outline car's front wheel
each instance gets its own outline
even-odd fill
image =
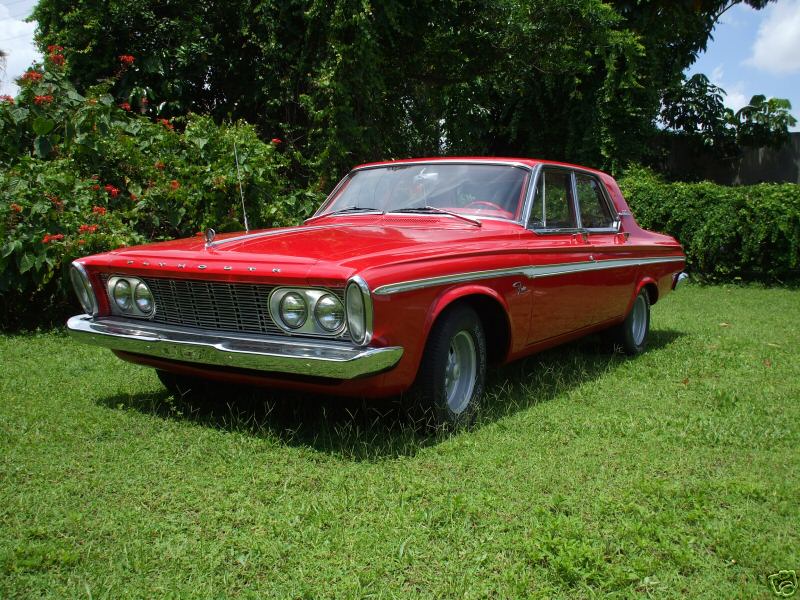
[[[487,358],[485,337],[481,320],[472,308],[465,306],[455,306],[442,314],[431,329],[418,374],[413,395],[428,424],[456,429],[468,425],[475,417],[484,388]]]

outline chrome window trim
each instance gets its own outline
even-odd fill
[[[549,235],[583,233],[618,233],[621,226],[620,216],[613,203],[606,187],[602,180],[594,173],[578,167],[572,167],[539,163],[537,167],[531,186],[532,192],[528,209],[526,213],[525,219],[522,223],[525,228],[537,235]],[[556,228],[536,229],[530,226],[530,219],[535,198],[535,191],[541,176],[546,170],[558,170],[570,172],[571,185],[573,196],[572,203],[575,214],[577,227],[571,228]],[[612,226],[608,228],[583,228],[581,220],[580,207],[577,194],[577,174],[586,176],[598,182],[605,202],[614,220]]]
[[[599,261],[591,260],[540,266],[522,266],[502,269],[468,272],[422,279],[412,280],[379,286],[372,292],[376,295],[388,295],[442,285],[467,282],[511,276],[523,276],[532,279],[576,273],[580,272],[675,262],[685,262],[685,256],[666,256],[629,259],[612,259]]]
[[[581,169],[575,168],[573,171],[573,180],[574,184],[576,209],[579,220],[580,218],[580,207],[577,192],[577,175],[579,174],[595,181],[599,186],[603,200],[612,218],[612,226],[601,228],[583,228],[581,225],[581,230],[590,233],[618,233],[621,225],[621,220],[603,181],[595,174]]]
[[[538,234],[550,235],[557,234],[563,234],[580,233],[584,231],[580,226],[579,213],[576,204],[577,200],[576,195],[574,170],[570,167],[560,165],[540,164],[536,174],[535,181],[531,184],[534,191],[531,199],[531,203],[526,220],[521,224],[528,230]],[[573,194],[572,203],[576,223],[576,227],[560,228],[548,228],[536,229],[530,226],[530,219],[535,198],[535,191],[540,179],[547,171],[562,171],[567,172],[570,176],[570,186]]]

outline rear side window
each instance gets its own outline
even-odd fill
[[[572,208],[573,204],[572,193],[571,175],[568,171],[552,170],[545,170],[539,175],[529,226],[535,229],[575,229],[576,224]]]
[[[581,223],[583,228],[592,229],[611,228],[614,223],[614,219],[609,208],[604,194],[601,188],[601,184],[594,178],[586,175],[576,174],[576,184],[579,208],[581,217]]]

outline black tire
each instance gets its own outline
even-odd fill
[[[177,374],[159,369],[156,369],[156,373],[159,379],[166,389],[178,400],[212,400],[219,397],[222,390],[222,384],[200,378]]]
[[[472,308],[463,305],[447,309],[437,320],[431,329],[411,396],[426,425],[449,429],[459,429],[468,425],[474,420],[484,389],[487,357],[485,336],[480,318]]]
[[[643,288],[637,296],[628,315],[624,321],[610,330],[611,338],[615,345],[621,347],[626,354],[633,356],[641,354],[645,349],[648,341],[650,325],[650,301],[648,292]]]

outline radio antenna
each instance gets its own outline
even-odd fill
[[[245,202],[243,191],[241,174],[238,157],[236,142],[234,142],[234,153],[239,187],[242,206],[243,216],[245,229],[245,233],[249,233],[249,228],[248,219],[246,211]]]

